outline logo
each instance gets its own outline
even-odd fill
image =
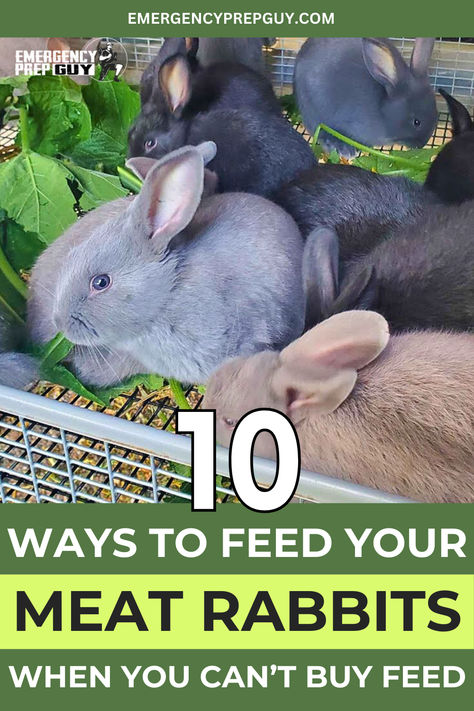
[[[17,50],[15,54],[15,75],[37,76],[51,73],[55,76],[88,77],[102,82],[115,81],[125,72],[128,61],[127,53],[124,46],[117,40],[112,38],[94,38],[90,40],[79,50],[72,49],[64,42],[57,43],[55,38],[51,38],[46,43],[47,49],[35,50]]]

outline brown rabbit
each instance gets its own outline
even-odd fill
[[[389,337],[387,323],[383,317],[371,311],[348,311],[331,317],[306,333],[279,353],[266,351],[247,358],[237,358],[227,362],[210,377],[203,407],[217,410],[217,439],[227,446],[235,425],[245,413],[256,408],[272,408],[284,412],[295,425],[301,445],[302,466],[307,469],[425,502],[474,502],[474,334],[419,331]],[[255,454],[274,458],[274,442],[270,435],[262,432],[256,441]]]

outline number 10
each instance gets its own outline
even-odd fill
[[[286,505],[293,497],[298,483],[300,471],[300,455],[298,439],[294,427],[288,418],[277,410],[260,409],[249,412],[241,419],[234,430],[229,449],[229,467],[232,484],[239,499],[246,507],[256,511],[265,512],[275,511]],[[177,433],[192,434],[192,511],[215,511],[216,503],[216,411],[207,410],[191,411],[179,410],[177,414]],[[257,485],[253,469],[253,450],[256,438],[262,432],[268,432],[275,440],[277,469],[272,485],[265,489]]]

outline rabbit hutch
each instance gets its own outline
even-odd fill
[[[177,405],[167,384],[155,391],[139,386],[114,398],[106,408],[62,387],[42,381],[28,393],[0,387],[0,499],[2,503],[132,503],[185,502],[191,499],[191,442],[189,437],[174,433]],[[437,89],[443,88],[472,110],[474,106],[474,38],[443,38],[436,41],[429,72],[432,85]],[[305,502],[396,502],[404,499],[313,472],[302,471],[294,501]],[[303,38],[278,38],[273,45],[264,48],[265,64],[278,96],[291,93],[294,62]],[[125,78],[131,85],[138,85],[143,70],[161,46],[162,38],[118,38],[127,50],[128,64]],[[230,484],[227,449],[217,449],[217,489],[219,502],[233,502],[235,498]],[[441,145],[450,138],[450,121],[444,100],[438,95],[439,121],[429,146]],[[17,131],[15,123],[10,121],[0,130],[0,160],[9,160]],[[271,485],[275,472],[275,462],[255,458],[254,474],[260,486]],[[201,389],[194,386],[186,388],[185,395],[190,408],[199,408],[202,400]],[[393,38],[404,57],[409,58],[415,40],[408,38]],[[71,41],[71,47],[84,45],[85,39]],[[381,147],[390,152],[391,147]]]

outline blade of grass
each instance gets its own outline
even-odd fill
[[[118,174],[121,181],[124,186],[135,193],[139,193],[141,189],[142,185],[142,181],[132,172],[126,168],[119,166],[118,165],[117,170]]]
[[[183,390],[181,384],[177,381],[173,379],[169,379],[169,385],[176,403],[179,409],[187,410],[191,409],[191,408],[186,398]]]
[[[27,286],[9,263],[5,254],[0,246],[0,271],[16,291],[26,300],[28,294],[28,290]]]
[[[360,151],[372,155],[391,161],[393,163],[412,169],[413,165],[412,161],[396,156],[379,151],[371,147],[367,146],[347,137],[324,124],[319,124],[316,130],[315,135],[319,136],[320,131],[323,130],[333,136],[345,143],[354,147]]]

